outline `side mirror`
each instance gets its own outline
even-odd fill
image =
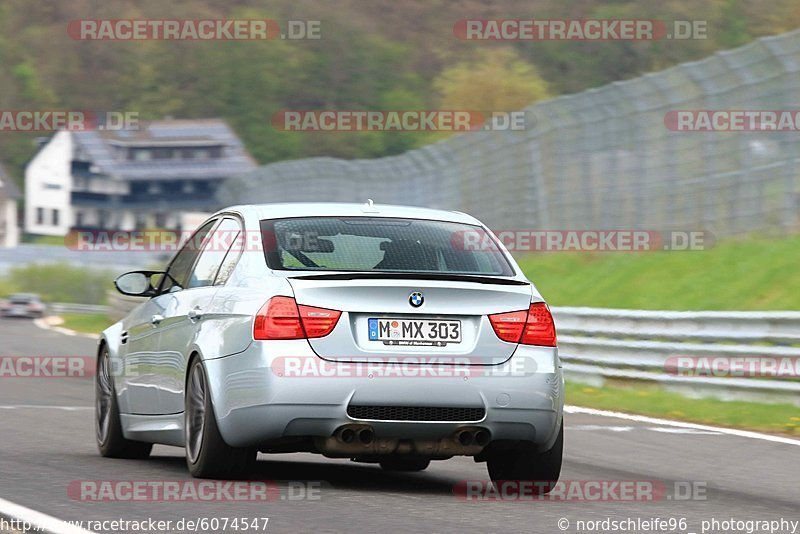
[[[132,271],[124,274],[115,279],[114,283],[117,290],[124,295],[142,297],[149,297],[157,295],[158,291],[153,282],[153,277],[159,275],[168,276],[166,273],[158,271]]]

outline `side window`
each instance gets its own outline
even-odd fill
[[[170,265],[167,272],[173,278],[181,288],[187,288],[191,270],[207,236],[216,223],[216,219],[207,223],[197,230],[176,255]],[[170,288],[171,281],[167,276],[163,282],[162,292]]]
[[[230,218],[225,218],[208,238],[189,280],[188,288],[204,287],[213,285],[218,272],[230,249],[232,244],[236,242],[240,232],[240,228],[238,222]]]
[[[218,272],[214,285],[220,286],[226,284],[234,270],[243,251],[245,246],[244,237],[245,237],[243,232],[240,231],[232,241],[233,244],[227,253]]]

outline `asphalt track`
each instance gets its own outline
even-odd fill
[[[269,518],[266,529],[247,532],[580,532],[580,521],[625,520],[626,532],[701,532],[701,521],[800,520],[800,442],[777,442],[716,432],[711,430],[580,413],[566,414],[564,491],[572,491],[571,499],[523,500],[463,499],[464,481],[487,481],[485,466],[465,457],[432,464],[426,472],[409,474],[383,472],[379,467],[307,454],[261,456],[251,480],[272,481],[269,501],[175,502],[131,501],[99,502],[68,492],[79,481],[189,481],[181,449],[157,446],[151,459],[141,461],[101,459],[93,439],[92,380],[84,378],[4,378],[0,378],[0,498],[63,520],[147,520],[176,521],[204,518]],[[28,320],[0,319],[0,356],[88,356],[94,353],[94,340],[40,329]],[[646,491],[625,500],[598,500],[588,494],[593,484],[634,481],[657,488],[651,501]],[[675,526],[627,523],[628,518],[641,521],[674,518]],[[725,524],[711,532],[747,532]],[[592,532],[612,531],[608,525],[598,525]],[[792,527],[775,532],[792,532]]]

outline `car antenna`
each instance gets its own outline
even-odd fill
[[[366,203],[362,206],[362,212],[371,212],[376,213],[380,211],[374,206],[374,204],[373,199],[369,198],[368,198]]]

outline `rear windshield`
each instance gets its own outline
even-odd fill
[[[481,227],[457,223],[416,219],[361,217],[305,217],[261,221],[262,234],[268,267],[277,270],[304,270],[367,272],[423,272],[504,276],[514,276],[513,270],[495,242]]]

